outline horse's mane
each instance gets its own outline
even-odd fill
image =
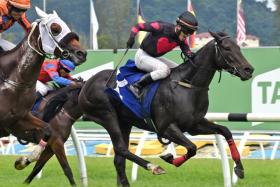
[[[211,44],[216,40],[214,39],[211,40],[197,51],[196,54],[198,54],[207,46]],[[224,32],[220,31],[219,31],[215,34],[217,34],[222,37],[227,36],[228,36],[228,34]]]
[[[15,47],[10,50],[4,51],[0,53],[0,58],[5,55],[10,54],[8,53],[13,53],[15,51],[19,48],[20,48],[21,44],[25,41],[28,36],[28,34],[26,35],[25,36],[20,42],[21,43],[18,43]]]
[[[81,90],[82,86],[79,86],[74,88],[72,87],[68,87],[62,88],[56,91],[55,96],[51,97],[47,102],[42,112],[42,120],[46,122],[48,122],[61,110],[63,106],[69,99],[74,100],[75,104],[76,103],[78,102],[78,98],[77,96]]]

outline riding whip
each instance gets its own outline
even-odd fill
[[[127,53],[129,49],[130,48],[127,48],[124,53],[123,55],[117,64],[117,65],[112,73],[111,73],[109,78],[106,83],[106,87],[109,87],[108,84],[113,76],[116,72],[118,68],[118,67],[121,63]]]

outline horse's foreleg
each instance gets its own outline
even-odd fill
[[[171,164],[172,164],[177,167],[181,166],[182,164],[192,157],[196,155],[196,151],[197,149],[196,145],[191,142],[183,133],[178,127],[176,124],[170,124],[166,130],[164,131],[163,136],[173,142],[180,145],[184,146],[187,150],[187,154],[180,157],[174,159],[173,155],[169,153],[169,154],[161,156],[162,159]]]
[[[56,156],[65,174],[69,181],[72,186],[76,186],[76,184],[74,180],[72,171],[67,160],[64,148],[64,142],[61,140],[58,139],[53,142],[51,140],[48,142],[51,146],[51,148]]]
[[[224,136],[229,146],[232,158],[234,161],[236,165],[235,169],[234,169],[237,176],[242,179],[243,177],[244,179],[244,169],[241,160],[241,158],[236,145],[233,139],[232,134],[228,128],[224,126],[219,125],[209,121],[207,119],[203,119],[200,123],[194,126],[189,133],[193,135],[204,134],[219,134],[223,136]]]
[[[28,177],[26,178],[25,183],[29,184],[40,171],[48,160],[52,157],[54,153],[53,152],[48,145],[44,151],[43,151],[35,165],[32,171]]]
[[[152,171],[153,174],[164,174],[165,172],[161,167],[153,164],[130,152],[127,147],[125,142],[122,136],[122,133],[119,124],[118,118],[116,113],[115,113],[112,108],[111,111],[107,112],[101,111],[103,112],[97,111],[101,113],[99,113],[94,116],[87,115],[88,118],[97,122],[103,126],[107,131],[109,134],[112,141],[115,153],[116,154],[129,160],[134,162],[140,166],[148,170]]]
[[[50,137],[52,132],[51,133],[50,125],[39,119],[35,117],[30,113],[28,113],[24,118],[20,119],[17,123],[10,127],[9,126],[9,130],[11,130],[11,133],[17,137],[24,140],[35,143],[46,143],[49,138]]]

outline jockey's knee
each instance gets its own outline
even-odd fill
[[[188,150],[187,154],[189,158],[195,156],[196,154],[197,148],[195,144],[188,146],[187,149]]]
[[[172,71],[167,67],[163,67],[165,68],[162,68],[158,70],[152,72],[151,75],[153,80],[163,79],[167,77],[170,73]]]

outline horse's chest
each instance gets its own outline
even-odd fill
[[[12,87],[6,86],[5,85],[1,87],[0,96],[0,104],[1,102],[0,110],[0,114],[3,118],[3,114],[8,117],[9,116],[14,117],[18,115],[20,116],[25,114],[26,112],[30,110],[34,102],[34,98],[35,99],[33,95],[30,91],[22,90],[22,92],[20,92]]]

